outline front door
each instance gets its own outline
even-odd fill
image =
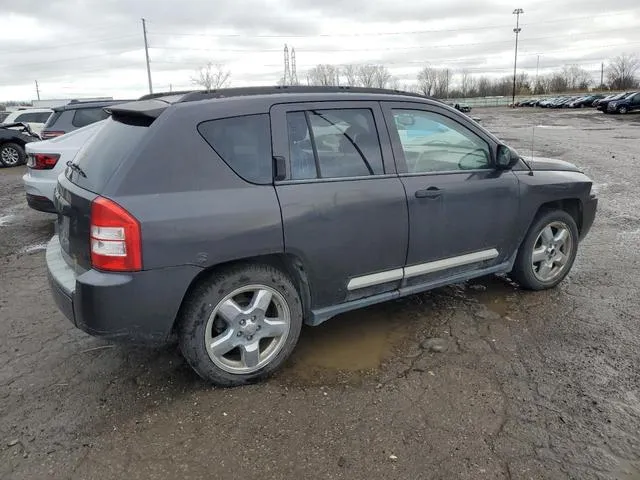
[[[460,115],[445,108],[420,104],[390,102],[383,104],[401,180],[405,186],[409,211],[410,233],[405,276],[408,284],[433,281],[506,262],[515,250],[514,234],[519,206],[519,190],[517,177],[510,171],[495,169],[494,159],[498,145],[480,129]]]
[[[274,158],[277,164],[286,165],[286,173],[275,184],[283,219],[285,251],[301,260],[311,284],[312,308],[317,309],[396,289],[402,278],[408,239],[408,217],[404,188],[396,173],[388,135],[380,106],[377,102],[350,102],[278,104],[271,109]]]

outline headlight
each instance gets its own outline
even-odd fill
[[[594,183],[593,182],[591,186],[590,195],[591,197],[595,197],[598,196],[600,190],[600,186]]]

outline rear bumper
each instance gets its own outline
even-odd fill
[[[29,170],[22,178],[27,197],[27,201],[30,207],[36,210],[53,213],[55,213],[55,208],[53,204],[54,191],[57,183],[57,177],[54,173],[51,177],[52,178],[33,176]]]
[[[77,327],[89,334],[117,341],[150,344],[164,343],[169,339],[183,298],[192,280],[202,270],[198,267],[186,266],[120,274],[88,270],[81,273],[77,272],[66,262],[57,235],[48,244],[46,255],[49,283],[56,304],[63,314]]]
[[[597,197],[593,196],[583,205],[583,213],[582,224],[580,234],[580,240],[584,239],[589,232],[593,224],[596,214],[598,201]]]
[[[26,197],[27,203],[32,209],[48,213],[57,213],[53,202],[46,197],[42,196],[34,195],[27,192]]]

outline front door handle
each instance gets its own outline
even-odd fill
[[[440,197],[442,193],[442,192],[439,188],[432,186],[426,189],[418,190],[415,193],[415,197],[418,198],[424,198],[435,199]]]

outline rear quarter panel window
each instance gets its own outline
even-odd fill
[[[198,132],[212,148],[237,175],[249,182],[259,184],[268,184],[272,182],[272,162],[271,137],[269,116],[264,114],[233,117],[208,121],[198,124]]]

